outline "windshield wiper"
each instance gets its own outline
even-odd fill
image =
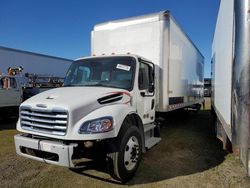
[[[70,85],[65,85],[62,87],[75,87],[88,86],[86,85],[76,84],[72,84]]]
[[[75,87],[77,85],[63,85],[63,87]]]
[[[98,83],[98,84],[85,85],[88,86],[108,86],[103,84]]]

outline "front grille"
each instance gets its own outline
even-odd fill
[[[21,108],[20,113],[20,119],[21,127],[25,130],[42,133],[62,136],[66,134],[68,119],[68,114],[66,110],[51,110],[53,111],[35,109],[27,108]]]

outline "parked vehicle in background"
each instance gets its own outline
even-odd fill
[[[6,76],[0,76],[0,108],[11,107],[17,107],[24,101],[22,100],[23,94],[23,86],[25,83],[25,79],[21,78],[23,77],[19,77],[4,75]],[[3,109],[6,111],[13,110],[9,108],[10,109]]]
[[[211,78],[205,78],[204,81],[204,97],[211,97]]]
[[[222,140],[224,149],[233,150],[240,158],[247,170],[248,175],[250,175],[250,116],[249,118],[250,110],[249,106],[250,100],[249,96],[250,90],[250,76],[249,72],[250,60],[250,33],[249,10],[250,1],[248,0],[241,1],[235,0],[221,0],[214,37],[212,49],[212,105],[216,119],[215,122],[217,136]]]
[[[6,75],[0,75],[0,107],[1,117],[7,118],[9,116],[11,112],[17,114],[19,105],[23,102],[23,89],[26,84],[27,86],[27,79],[26,79],[20,75],[23,69],[20,65],[20,67],[14,68],[8,68],[8,74]]]
[[[160,126],[156,119],[156,112],[167,112],[182,108],[192,108],[199,109],[203,100],[203,73],[204,59],[202,55],[193,43],[178,25],[168,10],[159,13],[109,22],[96,25],[92,32],[91,50],[93,56],[78,59],[71,65],[67,73],[63,87],[46,91],[31,98],[20,105],[20,115],[17,125],[17,130],[24,133],[15,136],[16,151],[20,155],[43,162],[74,168],[82,167],[81,158],[85,158],[89,150],[100,147],[104,151],[111,175],[120,182],[125,182],[132,178],[136,171],[141,160],[142,154],[160,141]]]
[[[37,94],[53,88],[61,87],[63,85],[64,79],[63,77],[56,77],[52,75],[40,74],[32,74],[26,73],[25,76],[28,80],[28,86],[26,86],[23,92],[23,101]]]
[[[14,114],[17,114],[18,108],[21,103],[27,99],[37,94],[52,88],[58,87],[62,86],[63,82],[63,78],[56,77],[45,75],[27,74],[23,75],[22,73],[23,69],[20,65],[20,67],[13,68],[9,67],[8,70],[8,74],[4,75],[0,75],[0,106],[1,116],[7,118],[11,111],[13,115]]]

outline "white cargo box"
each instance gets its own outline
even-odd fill
[[[232,0],[221,1],[217,20],[212,49],[212,69],[213,75],[212,73],[214,91],[213,94],[213,98],[214,106],[219,113],[222,120],[228,126],[225,130],[230,130],[231,118],[231,103],[232,95],[231,97],[232,81],[232,74],[233,52],[233,44],[234,28],[233,24],[234,20],[234,1]],[[230,131],[227,132],[231,135]]]
[[[179,108],[200,102],[203,97],[203,76],[204,58],[200,52],[189,38],[178,25],[171,15],[169,11],[165,11],[159,13],[114,21],[96,25],[92,33],[92,39],[91,44],[92,55],[131,54],[135,54],[143,57],[153,62],[156,66],[156,85],[157,111],[168,111],[174,108]]]

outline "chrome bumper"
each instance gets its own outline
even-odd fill
[[[59,142],[53,141],[48,140],[38,139],[27,137],[21,134],[19,134],[14,136],[16,150],[17,154],[28,158],[47,163],[66,167],[70,168],[74,168],[75,166],[72,161],[73,150],[75,146],[76,148],[78,144],[72,144],[66,145]],[[41,154],[38,156],[31,155],[26,152],[25,152],[24,148],[27,148],[32,149],[41,153],[45,152],[48,154],[54,154],[58,155],[57,160],[51,160],[47,158],[43,158]]]

